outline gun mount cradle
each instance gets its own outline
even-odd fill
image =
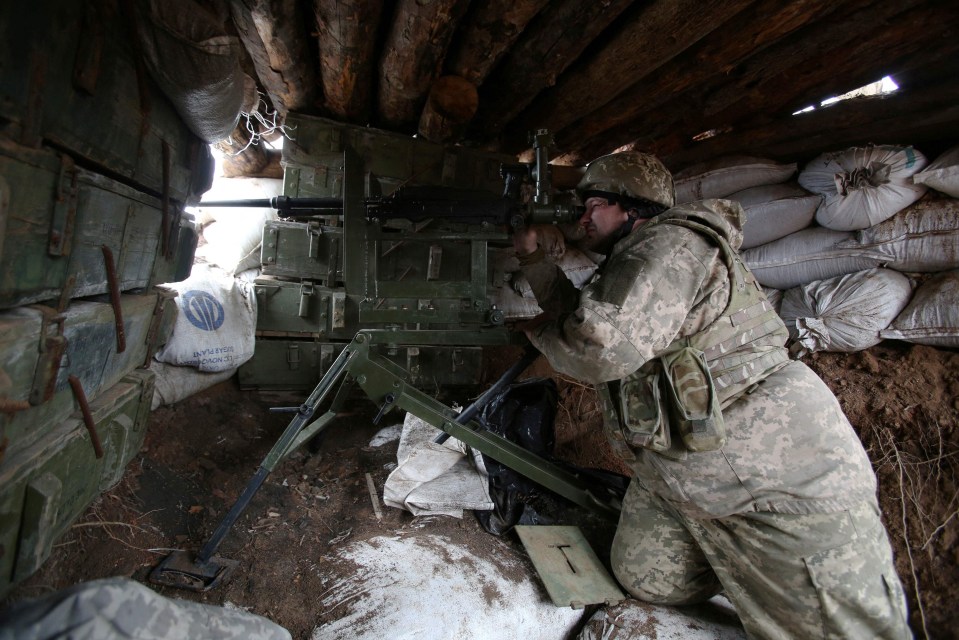
[[[179,550],[169,555],[151,572],[150,579],[153,583],[198,591],[207,591],[228,579],[237,565],[236,561],[215,556],[217,549],[269,474],[291,453],[325,429],[342,409],[352,388],[358,385],[372,401],[381,407],[374,423],[394,408],[405,410],[444,432],[439,438],[454,437],[576,504],[611,518],[618,517],[620,506],[617,500],[595,495],[578,476],[486,429],[472,418],[496,393],[514,380],[539,354],[532,348],[486,392],[471,405],[459,413],[409,384],[409,374],[402,367],[371,350],[376,345],[423,344],[425,331],[417,330],[364,330],[357,333],[353,340],[340,354],[302,405],[295,409],[296,415],[261,463],[242,493],[193,560],[187,551]],[[490,346],[508,344],[508,335],[500,331],[445,331],[431,333],[430,339],[434,344],[440,335],[444,344],[453,345],[465,344]],[[327,410],[314,420],[313,415],[338,384],[338,388]]]

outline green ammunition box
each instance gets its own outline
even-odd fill
[[[331,289],[310,281],[290,281],[267,277],[259,277],[254,283],[257,305],[257,335],[264,337],[292,337],[302,339],[321,339],[347,341],[355,335],[355,330],[347,328],[356,326],[356,318],[347,318],[345,289],[341,288]]]
[[[89,404],[104,453],[103,459],[96,459],[90,435],[78,412],[49,429],[41,439],[14,455],[7,454],[0,463],[0,595],[38,569],[49,555],[53,545],[98,494],[118,481],[126,465],[141,447],[154,388],[154,375],[148,371],[138,371],[123,379]]]
[[[326,343],[266,338],[257,340],[254,356],[239,368],[238,377],[241,388],[254,388],[266,390],[309,390],[316,386],[321,377],[346,345],[342,343]],[[482,371],[482,347],[446,346],[398,346],[378,348],[378,352],[404,368],[409,374],[409,382],[418,388],[434,391],[446,386],[474,386],[480,383]]]
[[[400,134],[364,127],[353,126],[321,118],[290,113],[285,123],[295,130],[295,140],[285,142],[283,151],[284,170],[284,194],[289,196],[312,197],[338,197],[343,195],[344,173],[343,150],[350,147],[360,158],[365,176],[357,176],[366,183],[365,196],[388,195],[401,185],[439,185],[481,189],[500,194],[504,188],[499,166],[504,162],[515,162],[515,158],[480,151],[464,147],[446,146]]]
[[[77,407],[68,377],[77,376],[88,400],[96,399],[100,393],[137,368],[144,366],[160,344],[165,342],[171,331],[176,309],[171,292],[161,292],[138,296],[121,296],[121,311],[124,319],[125,349],[118,353],[114,311],[110,303],[74,302],[63,314],[38,306],[20,308],[0,313],[0,402],[8,409],[0,415],[0,437],[8,440],[6,456],[11,456],[45,436],[51,425],[58,425]]]
[[[91,2],[66,2],[62,0],[38,0],[30,3],[0,2],[0,60],[4,60],[5,73],[0,74],[0,117],[6,134],[25,146],[36,147],[48,143],[86,165],[102,167],[104,171],[159,197],[165,196],[183,202],[207,189],[212,178],[213,164],[207,145],[190,132],[170,103],[139,63],[132,16],[127,13],[134,3]]]
[[[321,225],[319,222],[295,222],[279,220],[268,220],[264,226],[261,250],[261,265],[263,274],[267,275],[320,281],[330,286],[342,280],[339,255],[342,238],[342,228]]]
[[[190,234],[195,232],[189,222],[180,229],[184,237],[174,236],[172,222],[164,217],[161,201],[104,176],[78,168],[68,156],[45,150],[31,150],[0,138],[0,248],[0,308],[9,308],[29,303],[102,294],[108,291],[108,259],[112,264],[121,291],[144,289],[161,282],[172,282],[186,256],[175,256],[176,249],[191,253]],[[170,236],[167,255],[163,253],[165,233]],[[110,259],[105,255],[104,246],[110,250]]]

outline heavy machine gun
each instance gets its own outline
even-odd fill
[[[237,563],[215,556],[216,550],[268,475],[287,455],[324,430],[342,409],[352,389],[358,387],[380,408],[375,421],[396,408],[410,413],[575,503],[614,518],[618,515],[618,497],[597,494],[586,480],[488,430],[473,418],[496,391],[510,384],[538,355],[532,348],[488,391],[460,414],[419,389],[431,374],[441,375],[447,354],[452,369],[469,367],[465,353],[482,347],[525,343],[525,338],[504,326],[504,318],[488,300],[487,241],[508,241],[506,233],[493,225],[517,226],[533,222],[573,222],[580,214],[571,196],[558,196],[551,188],[548,155],[549,133],[535,133],[536,165],[504,164],[499,171],[505,183],[503,194],[416,186],[399,189],[391,197],[362,197],[358,177],[364,175],[354,151],[346,147],[343,152],[344,177],[341,197],[285,198],[270,200],[272,206],[292,218],[338,217],[341,224],[332,228],[313,222],[298,224],[295,233],[308,236],[310,256],[322,257],[316,280],[292,285],[300,290],[298,317],[302,321],[312,318],[310,300],[318,291],[333,301],[322,332],[309,334],[314,338],[337,338],[354,328],[349,341],[328,343],[328,361],[321,363],[324,374],[262,463],[242,494],[195,557],[182,550],[169,555],[150,576],[156,583],[206,591],[225,579]],[[429,250],[408,255],[426,257],[415,269],[401,262],[398,269],[381,258],[392,256],[398,247],[415,249],[418,243]],[[269,253],[283,243],[281,234],[264,229],[264,272],[277,267],[276,253]],[[276,303],[266,292],[290,284],[281,280],[256,280],[263,292],[260,315]],[[445,248],[466,257],[466,264],[444,272],[439,256]],[[453,228],[431,231],[425,227],[428,221],[453,222]],[[225,206],[262,206],[262,200],[244,205],[232,200]],[[389,220],[401,219],[408,227],[390,228]],[[524,184],[533,186],[533,193],[523,202]],[[267,347],[272,336],[264,335],[256,350]],[[318,408],[330,397],[329,408],[317,418]],[[277,377],[275,364],[269,374]]]

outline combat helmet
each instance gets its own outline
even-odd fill
[[[637,151],[627,151],[603,156],[594,160],[587,165],[584,175],[576,187],[576,191],[583,203],[589,197],[600,196],[622,204],[626,208],[635,208],[641,210],[652,209],[654,213],[673,207],[675,200],[673,180],[670,172],[655,156]]]

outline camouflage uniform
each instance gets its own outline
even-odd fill
[[[69,638],[73,640],[175,640],[199,638],[207,640],[291,640],[287,630],[265,618],[236,608],[227,608],[184,600],[164,598],[142,584],[123,578],[110,578],[82,583],[38,599],[17,603],[0,612],[0,640],[20,640],[48,638]]]
[[[639,448],[624,425],[632,402],[646,408],[659,402],[640,396],[643,391],[668,395],[660,383],[651,388],[629,383],[639,372],[658,365],[664,356],[729,319],[727,305],[740,272],[755,289],[749,273],[730,262],[728,255],[741,244],[741,207],[732,201],[712,200],[671,208],[617,242],[591,282],[578,293],[553,264],[543,260],[522,267],[543,310],[557,317],[529,336],[558,372],[598,386],[609,437],[636,472],[628,492],[612,552],[613,569],[622,585],[638,599],[673,604],[700,602],[725,589],[750,635],[757,637],[910,637],[905,620],[905,602],[877,507],[875,478],[865,452],[832,393],[806,365],[785,358],[783,323],[748,335],[759,335],[757,346],[741,343],[744,372],[726,392],[718,386],[713,394],[723,402],[718,417],[722,433],[701,450],[691,450],[678,432],[675,405],[665,410],[665,433],[648,436]]]

